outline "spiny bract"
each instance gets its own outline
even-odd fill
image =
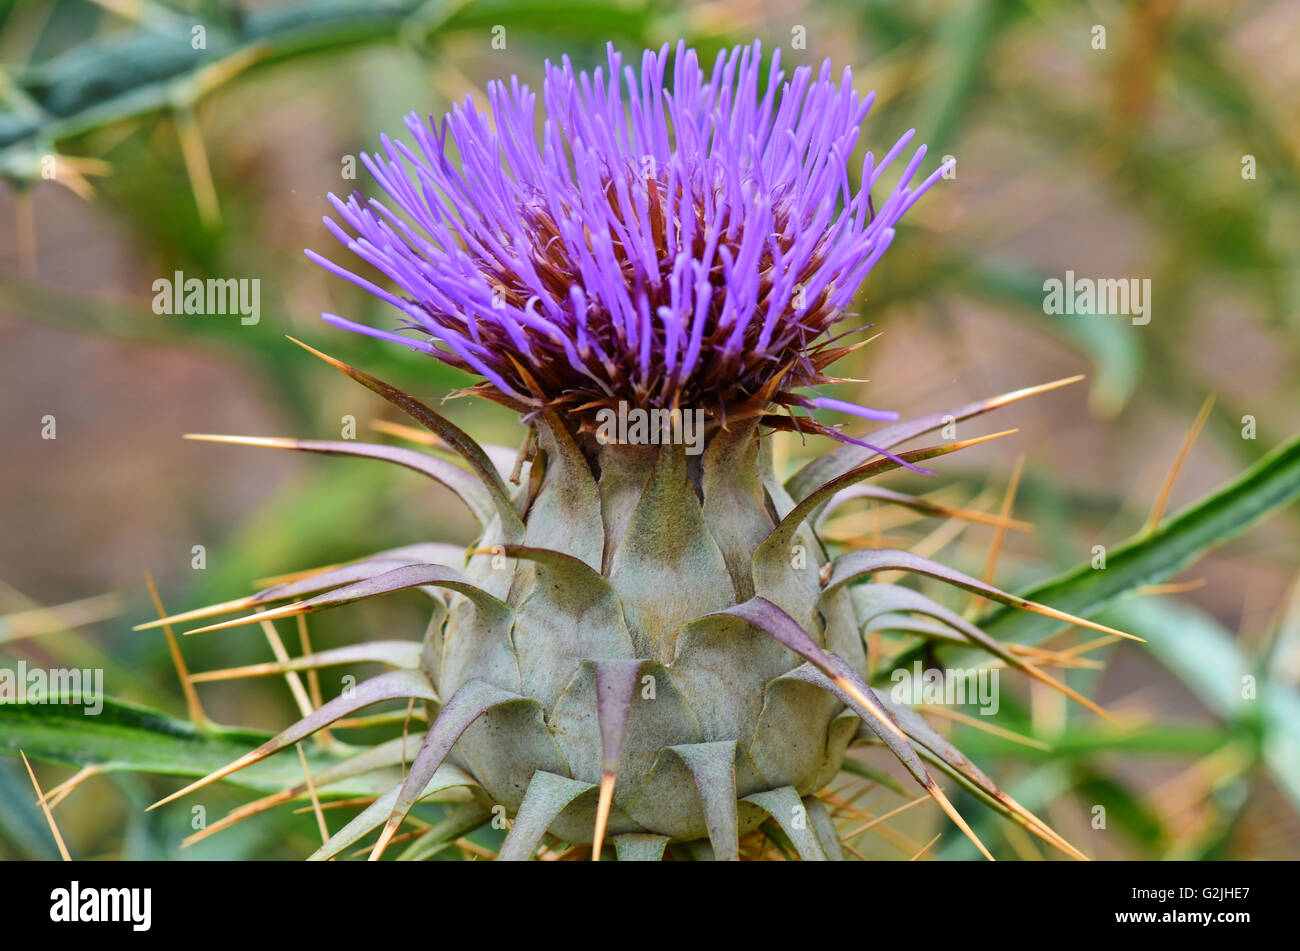
[[[794,412],[822,406],[880,420],[894,415],[797,392],[832,381],[822,370],[845,351],[827,334],[894,236],[894,225],[943,170],[911,187],[925,153],[920,147],[878,208],[870,190],[907,145],[910,132],[877,163],[868,152],[854,192],[846,168],[870,103],[829,70],[796,69],[787,82],[774,55],[764,78],[758,44],[719,55],[710,75],[679,45],[667,91],[668,48],[625,70],[611,49],[607,74],[547,64],[539,140],[533,93],[516,81],[489,87],[490,120],[468,100],[437,124],[407,119],[416,148],[391,140],[365,163],[397,210],[375,200],[330,198],[348,229],[326,218],[332,233],[400,290],[393,293],[309,251],[314,259],[400,308],[407,336],[324,315],[333,324],[405,343],[484,378],[470,391],[519,410],[529,430],[521,452],[484,448],[430,408],[355,369],[324,358],[424,423],[460,464],[418,450],[365,444],[207,437],[387,460],[427,474],[461,496],[483,527],[472,549],[420,544],[288,582],[218,609],[291,604],[214,627],[294,615],[397,590],[421,587],[437,604],[422,645],[378,641],[300,659],[282,670],[375,659],[397,668],[330,702],[278,737],[191,789],[273,753],[354,710],[389,698],[422,698],[432,722],[405,777],[316,854],[329,857],[382,825],[374,856],[381,854],[415,802],[468,786],[474,798],[448,821],[455,838],[502,808],[513,820],[500,857],[529,858],[548,833],[568,843],[614,843],[619,858],[659,858],[668,842],[690,843],[691,854],[736,859],[740,836],[771,817],[805,859],[841,856],[837,833],[815,794],[837,774],[851,742],[882,742],[972,839],[922,759],[952,775],[1005,815],[1073,855],[1075,850],[1014,802],[917,715],[869,687],[861,632],[879,616],[918,613],[1041,680],[1054,682],[946,608],[903,586],[857,583],[884,569],[926,574],[1001,602],[1067,619],[905,551],[855,551],[831,560],[813,528],[829,508],[864,494],[866,477],[959,449],[967,442],[891,455],[890,448],[943,425],[942,414],[883,427],[862,443]],[[767,435],[775,428],[827,434],[841,444],[783,484],[774,473]],[[596,423],[603,410],[661,411],[654,425],[620,441]],[[357,757],[352,772],[405,761],[386,746]],[[704,420],[697,453],[679,438],[686,413]],[[1024,391],[951,411],[962,420],[1033,391]],[[884,493],[891,503],[921,504],[899,493]]]

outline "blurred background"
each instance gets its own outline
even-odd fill
[[[321,310],[391,328],[386,306],[307,261],[304,247],[347,261],[322,224],[327,192],[374,191],[357,158],[412,110],[437,115],[493,78],[515,75],[537,88],[544,60],[567,54],[586,69],[603,63],[607,40],[629,54],[684,37],[704,54],[759,38],[791,65],[852,66],[857,90],[879,92],[858,147],[880,155],[909,128],[930,147],[925,173],[952,155],[956,170],[919,204],[864,287],[858,314],[882,335],[839,367],[870,382],[843,390],[909,417],[1082,372],[1087,379],[960,427],[962,437],[1018,426],[1020,433],[943,461],[937,480],[897,474],[884,484],[995,512],[1018,471],[1012,514],[1035,528],[1006,534],[995,581],[1014,591],[1088,560],[1142,528],[1207,397],[1216,398],[1167,499],[1170,514],[1215,490],[1294,434],[1300,397],[1300,6],[1278,2],[753,2],[274,2],[270,0],[20,0],[0,10],[0,365],[5,395],[0,404],[0,665],[103,667],[107,694],[183,718],[186,704],[162,632],[130,629],[156,616],[144,579],[152,574],[168,613],[249,594],[257,580],[419,541],[470,541],[473,524],[456,500],[412,475],[357,461],[182,441],[185,431],[337,439],[348,415],[361,439],[386,439],[371,423],[396,419],[387,405],[286,341],[289,333],[434,404],[469,379],[423,356],[323,325]],[[1122,620],[1153,642],[1104,647],[1070,682],[1119,717],[1123,730],[1004,675],[1011,729],[1033,735],[1029,746],[954,722],[944,727],[990,774],[1090,855],[1103,858],[1300,858],[1300,720],[1217,699],[1214,678],[1226,668],[1255,671],[1268,688],[1293,693],[1300,678],[1299,527],[1293,505],[1207,555],[1168,586],[1130,603]],[[178,781],[113,771],[86,779],[55,813],[76,857],[276,858],[304,856],[317,842],[314,818],[282,808],[180,851],[193,819],[185,809],[142,811]],[[995,530],[861,508],[832,532],[899,538],[977,576],[985,569]],[[1151,322],[1044,314],[1043,281],[1078,276],[1151,280]],[[154,280],[183,276],[260,280],[260,320],[154,313]],[[426,604],[415,593],[313,617],[315,647],[423,633]],[[207,715],[222,723],[275,731],[294,718],[293,696],[282,678],[198,685]],[[56,853],[20,760],[0,757],[0,858],[46,858]],[[182,640],[191,671],[271,660],[268,642],[251,626]],[[445,404],[456,423],[487,442],[517,444],[522,434],[511,413],[476,399]],[[1005,822],[982,827],[999,856],[1039,857]],[[925,843],[943,820],[918,808],[892,824],[910,841]],[[781,435],[776,452],[788,470],[827,446]],[[219,784],[198,797],[213,818],[251,796]],[[907,857],[898,841],[864,835],[857,848],[872,858]],[[904,801],[882,786],[858,803],[880,813]],[[75,774],[76,766],[35,764],[45,789]],[[926,857],[968,857],[969,847],[953,832]],[[333,669],[320,679],[327,698],[342,688]]]

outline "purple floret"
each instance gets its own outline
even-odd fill
[[[668,48],[644,52],[638,72],[610,47],[608,69],[576,73],[568,59],[545,66],[539,133],[537,95],[516,79],[489,84],[490,117],[479,113],[470,96],[436,124],[412,114],[404,122],[415,146],[382,137],[383,152],[361,157],[388,200],[329,197],[342,223],[325,218],[331,233],[397,288],[392,292],[308,250],[312,259],[392,304],[405,314],[400,335],[324,314],[336,326],[405,343],[485,378],[480,392],[520,409],[561,408],[581,416],[622,400],[639,407],[702,407],[718,418],[765,413],[771,405],[809,406],[794,390],[827,382],[821,370],[841,353],[826,336],[893,238],[896,222],[940,176],[942,168],[913,187],[926,147],[916,149],[897,185],[876,207],[870,189],[911,140],[910,131],[878,162],[867,153],[856,192],[846,168],[874,94],[859,98],[846,68],[836,84],[828,61],[817,74],[801,66],[786,80],[777,50],[765,68],[757,43],[720,54],[707,75],[683,43],[669,61]],[[877,419],[889,415],[822,398],[812,403]]]

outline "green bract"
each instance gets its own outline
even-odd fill
[[[711,428],[703,454],[689,456],[682,445],[618,445],[569,428],[554,411],[535,415],[521,451],[482,447],[426,405],[359,371],[317,354],[422,422],[463,464],[411,449],[343,442],[197,437],[388,461],[424,473],[456,492],[481,522],[481,535],[468,550],[441,544],[414,545],[286,582],[246,599],[168,619],[183,620],[297,598],[292,603],[200,630],[298,615],[400,590],[422,588],[437,604],[422,643],[370,642],[241,672],[266,673],[369,660],[395,668],[329,702],[253,752],[174,795],[178,796],[249,765],[364,706],[402,697],[425,701],[432,721],[405,776],[322,847],[316,857],[330,857],[382,825],[374,855],[382,853],[416,801],[471,795],[447,822],[470,829],[496,814],[513,819],[500,857],[527,858],[547,834],[572,844],[612,842],[621,857],[657,858],[669,842],[687,842],[695,855],[738,858],[741,836],[770,818],[804,858],[840,857],[838,837],[816,793],[837,774],[853,741],[882,742],[923,789],[973,838],[928,771],[927,760],[958,778],[997,810],[1072,855],[1079,853],[1006,795],[916,713],[867,686],[861,627],[887,610],[926,613],[953,639],[969,643],[1043,681],[1058,684],[946,609],[915,591],[878,584],[879,598],[861,599],[853,586],[882,569],[929,575],[996,601],[1067,620],[1069,616],[1010,595],[906,551],[876,550],[831,558],[812,528],[815,516],[866,490],[857,484],[886,470],[956,451],[982,438],[887,457],[867,450],[824,457],[815,467],[827,481],[810,489],[795,477],[797,500],[774,475],[769,444],[756,418]],[[882,450],[940,427],[938,414],[878,431]],[[964,419],[1036,391],[1041,387],[956,409]],[[924,509],[929,503],[891,492],[891,501]],[[394,763],[392,750],[366,768]]]

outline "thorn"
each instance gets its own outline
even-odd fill
[[[303,770],[306,784],[312,803],[312,808],[316,816],[323,844],[328,842],[330,835],[321,806],[311,775],[308,763],[301,742],[294,745],[299,755]]]
[[[1028,747],[1050,752],[1053,748],[1050,744],[1028,737],[992,723],[986,723],[976,718],[942,706],[930,705],[925,709],[925,713],[938,716]]]
[[[949,519],[937,527],[927,535],[912,545],[910,549],[913,553],[925,557],[934,557],[938,552],[958,538],[968,528],[968,523],[955,519]],[[902,571],[884,571],[873,577],[876,583],[894,583],[907,574]],[[987,493],[983,492],[971,501],[969,505],[984,505]],[[876,548],[887,547],[904,547],[904,545],[888,545],[883,537],[880,543],[872,546]]]
[[[160,622],[164,630],[172,660],[182,687],[190,719],[200,726],[207,726],[210,722],[202,706],[189,674],[188,669],[170,624],[164,622]],[[160,618],[165,618],[166,615],[151,573],[146,572],[145,578],[147,587],[156,610]]]
[[[415,710],[415,699],[413,696],[408,703],[405,717],[403,721],[402,742],[401,775],[404,783],[407,776],[407,744],[409,737],[409,729],[411,720]]]
[[[868,698],[853,682],[839,674],[827,672],[834,683],[865,707],[872,711],[878,720],[892,733],[905,744],[910,744],[910,740],[896,724],[884,708],[873,698]]]
[[[91,200],[94,196],[95,190],[85,175],[96,175],[103,176],[111,173],[111,166],[106,162],[88,158],[77,158],[61,155],[54,155],[56,181],[83,200]]]
[[[253,583],[259,590],[285,583],[305,579],[340,567],[346,563],[341,562],[324,566],[256,579]]]
[[[395,836],[389,841],[389,845],[407,842],[411,842],[422,837],[428,833],[432,827],[417,828],[417,829]],[[358,856],[366,853],[366,847],[364,846],[350,853],[350,857]]]
[[[1020,660],[1017,666],[1031,677],[1049,687],[1056,690],[1112,723],[1118,723],[1117,719],[1098,704],[1069,687],[1064,683],[1052,677],[1027,661]]]
[[[287,670],[284,676],[298,707],[300,715],[304,718],[309,717],[315,710],[298,673],[292,670]],[[264,634],[278,662],[284,665],[290,664],[290,657],[274,625],[270,620],[262,619],[261,624]]]
[[[1185,435],[1177,455],[1163,483],[1143,532],[1149,535],[1157,530],[1176,480],[1188,456],[1193,445],[1207,420],[1216,400],[1215,394],[1211,394],[1204,402],[1194,422]]]
[[[261,41],[245,47],[218,61],[202,68],[195,75],[192,81],[193,97],[198,98],[233,79],[235,76],[274,53],[274,45],[267,41]]]
[[[1090,628],[1114,636],[1139,642],[1145,642],[1144,638],[1115,629],[1098,623],[1074,616],[1038,603],[1018,598],[1013,598],[1017,606],[1024,610],[1070,624]]]
[[[223,622],[194,629],[184,632],[185,636],[260,622],[267,622],[293,616],[298,613],[305,613],[310,610],[303,601],[297,601],[290,604]]]
[[[940,807],[985,857],[990,861],[994,861],[993,857],[970,827],[947,798],[939,786],[931,779],[925,787],[927,793],[938,803]]]
[[[0,617],[0,625],[4,626],[0,640],[9,641],[63,631],[113,617],[120,613],[121,603],[117,594],[108,593],[54,606],[44,606]]]
[[[74,775],[47,792],[45,798],[51,809],[57,808],[71,793],[85,781],[104,772],[104,768],[96,763],[83,768]]]
[[[942,834],[936,834],[930,841],[910,858],[909,861],[918,861],[940,838]]]
[[[29,761],[24,752],[20,749],[20,754],[26,767],[33,786],[37,794],[37,798],[51,831],[63,861],[72,861],[62,836],[55,821],[50,807],[42,791]]]
[[[399,722],[406,717],[401,711],[391,711],[385,713],[373,714],[369,716],[341,718],[333,723],[332,729],[336,731],[342,730],[363,729],[379,726],[389,726]],[[412,719],[427,722],[427,717],[423,710],[414,708],[411,712]]]
[[[987,525],[1002,529],[1026,533],[1035,532],[1035,526],[1029,522],[967,508],[949,506],[917,499],[921,503],[934,514],[943,517]],[[922,505],[912,506],[921,511]]]
[[[305,674],[309,696],[313,710],[320,708],[324,703],[320,682],[319,670],[315,667],[308,667]],[[305,615],[299,615],[294,619],[299,637],[300,656],[311,657],[314,653],[309,634]],[[336,748],[336,741],[326,726],[317,732],[317,740],[324,748]]]
[[[1056,653],[1060,659],[1071,659],[1095,649],[1115,643],[1116,639],[1114,635],[1108,635],[1079,644],[1072,647],[1063,649]]]
[[[281,437],[259,437],[231,435],[186,433],[182,435],[182,439],[197,441],[288,449],[298,448],[301,441],[295,438]]]
[[[391,817],[383,828],[379,837],[368,858],[368,861],[378,861],[382,856],[400,824],[401,820],[394,821]]]
[[[1009,519],[1024,467],[1025,455],[1021,452],[1016,461],[1003,498],[1000,516],[1003,521]],[[1006,528],[1000,525],[995,529],[982,579],[984,584],[991,585],[996,571],[996,567],[1006,535]],[[974,616],[985,599],[979,595],[973,593],[965,613],[968,618]]]
[[[929,795],[923,795],[900,806],[878,817],[871,819],[864,824],[844,834],[841,838],[848,841],[855,838],[883,822],[921,803],[930,801]]]
[[[174,113],[174,121],[185,164],[201,222],[206,230],[214,231],[221,221],[221,215],[216,191],[202,136],[192,109],[187,106],[178,106]]]
[[[181,843],[181,848],[187,848],[223,829],[228,828],[246,819],[292,799],[303,791],[302,784],[271,794],[238,807],[234,809],[224,817],[187,837]]]
[[[377,800],[372,796],[360,796],[347,799],[336,800],[321,804],[321,810],[329,810],[344,809],[368,806]],[[315,811],[311,805],[294,808],[293,814],[298,815]],[[305,784],[302,785],[305,792]]]
[[[318,350],[290,335],[286,335],[286,339],[302,348],[327,363],[334,367],[347,372],[354,369],[341,361]]]
[[[252,597],[244,597],[162,618],[134,626],[132,631],[142,631],[203,618],[251,607],[257,603]]]
[[[145,811],[151,811],[158,808],[221,779],[245,767],[261,760],[268,754],[259,748],[240,757],[231,763],[169,795],[149,806]]]
[[[867,857],[858,851],[846,842],[842,842],[841,844],[844,850],[851,854],[860,861],[868,861]]]
[[[441,442],[435,434],[409,426],[380,419],[370,421],[371,429],[424,446],[434,447],[439,446]]]
[[[1018,859],[1023,862],[1028,861],[1043,861],[1044,857],[1030,832],[1018,824],[1011,824],[1003,829],[1008,844],[1015,852]]]
[[[1019,428],[1014,428],[983,436],[956,442],[949,444],[944,448],[949,452],[953,452],[976,445],[1014,434],[1019,432]]]
[[[1074,656],[1076,651],[1055,650],[1034,646],[1011,643],[1003,644],[1008,651],[1022,658],[1028,658],[1038,665],[1077,669],[1101,670],[1105,666],[1103,662]],[[1095,644],[1114,643],[1116,639],[1111,636],[1096,639]]]
[[[616,773],[607,770],[602,773],[595,824],[592,849],[592,861],[600,861],[601,854],[616,781]]]
[[[463,837],[456,840],[455,845],[459,848],[477,858],[491,859],[495,859],[497,853],[476,844]]]
[[[1049,391],[1078,382],[1086,378],[1084,374],[1072,376],[1006,393],[989,399],[984,403],[986,411],[998,408],[1028,397]]]
[[[1043,839],[1077,860],[1084,861],[1089,861],[1088,857],[1072,845],[1043,821],[1003,791],[1000,797],[1000,801],[1026,824],[1026,827]]]
[[[1174,582],[1144,586],[1138,589],[1135,594],[1141,596],[1166,595],[1180,594],[1203,588],[1209,580],[1203,577],[1185,582]]]

